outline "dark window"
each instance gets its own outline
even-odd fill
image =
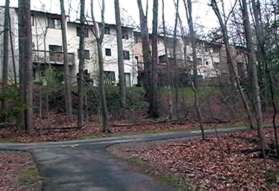
[[[107,26],[104,28],[104,33],[108,35],[110,34],[110,28],[111,27]]]
[[[104,71],[104,83],[107,85],[113,85],[114,84],[116,79],[115,78],[115,72],[111,71]]]
[[[206,65],[209,65],[209,63],[210,62],[206,61]]]
[[[123,59],[128,60],[130,60],[130,52],[128,51],[123,51]]]
[[[84,36],[87,38],[89,36],[89,32],[88,28],[85,27],[84,30]],[[81,30],[80,26],[79,28],[78,26],[76,32],[77,30],[77,36],[80,36]]]
[[[52,62],[61,62],[63,61],[62,46],[54,45],[49,45],[49,60]]]
[[[197,62],[199,62],[196,64],[201,65],[202,65],[202,59],[201,58],[197,58]]]
[[[123,74],[125,75],[125,79],[126,87],[131,87],[131,75],[132,74],[128,73]]]
[[[139,43],[140,41],[139,37],[137,36],[135,36],[135,43]]]
[[[112,49],[105,49],[105,55],[107,56],[111,56],[112,55],[111,50]]]
[[[35,26],[35,18],[32,14],[31,19],[31,25],[34,26]]]
[[[122,30],[122,39],[124,39],[128,40],[129,38],[129,32],[126,30]]]
[[[219,53],[219,48],[215,48],[217,47],[213,48],[213,52],[215,53]]]
[[[52,52],[62,52],[62,46],[54,45],[49,45],[49,51]]]
[[[90,51],[86,49],[84,51],[84,59],[90,59]],[[80,58],[80,49],[78,49],[78,54],[79,56],[78,57]]]
[[[51,28],[56,29],[60,29],[61,27],[61,21],[58,19],[52,18],[48,18],[48,27]]]

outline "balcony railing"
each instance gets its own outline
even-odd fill
[[[33,50],[32,57],[33,57],[32,59],[33,63],[50,64],[59,65],[63,65],[64,55],[63,57],[63,52],[44,51],[41,50]],[[73,53],[68,53],[68,64],[71,66],[75,64],[75,54]]]

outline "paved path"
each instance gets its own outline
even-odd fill
[[[0,144],[0,149],[10,149],[27,150],[32,152],[37,163],[42,177],[44,177],[43,190],[50,191],[171,191],[176,189],[172,187],[162,184],[148,175],[132,171],[126,162],[115,158],[108,152],[106,150],[107,147],[114,144],[156,141],[160,141],[178,139],[187,139],[199,137],[200,133],[197,131],[193,131],[189,132],[164,133],[155,135],[145,135],[127,136],[106,138],[78,141],[73,141],[50,143],[28,144]],[[243,128],[239,128],[237,129],[219,129],[218,132],[223,133],[233,131],[243,130]],[[207,131],[208,135],[216,133],[213,131]]]

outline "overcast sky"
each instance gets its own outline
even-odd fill
[[[204,30],[208,30],[217,26],[218,26],[216,18],[213,12],[209,6],[208,7],[209,0],[194,0],[193,7],[193,12],[196,25],[206,26]],[[139,20],[137,4],[137,0],[120,0],[120,6],[122,10],[122,17],[128,24],[133,23],[139,23]],[[47,11],[55,13],[60,13],[59,0],[31,0],[32,9],[36,10]],[[174,4],[174,0],[165,0],[166,13],[166,21],[168,26],[172,27],[174,23],[175,13]],[[75,19],[79,15],[78,10],[79,4],[79,0],[65,0],[66,4],[66,9],[71,11],[69,13],[72,19]],[[114,0],[106,0],[106,10],[105,19],[107,23],[114,23]],[[182,0],[180,0],[180,9],[181,19],[185,18],[184,6]],[[100,0],[94,0],[96,9],[95,13],[98,20],[99,13],[98,9],[100,6]],[[150,25],[152,20],[152,0],[148,0],[150,13],[149,14],[149,18]],[[11,6],[17,6],[17,0],[11,0]],[[0,5],[4,5],[5,0],[0,0]],[[85,0],[89,9],[89,6],[90,0]],[[230,0],[226,0],[227,6],[230,6]],[[161,9],[160,7],[159,19],[161,20]],[[142,0],[145,8],[145,1],[147,0]],[[90,15],[90,13],[88,9],[86,14]],[[161,1],[159,0],[160,5]]]

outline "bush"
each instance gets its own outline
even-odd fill
[[[25,107],[22,103],[20,99],[18,87],[17,87],[14,85],[9,85],[11,86],[7,86],[5,89],[1,91],[0,96],[0,102],[4,101],[5,100],[7,104],[7,110],[1,109],[0,114],[0,122],[6,122],[10,121],[15,120],[18,115]]]

